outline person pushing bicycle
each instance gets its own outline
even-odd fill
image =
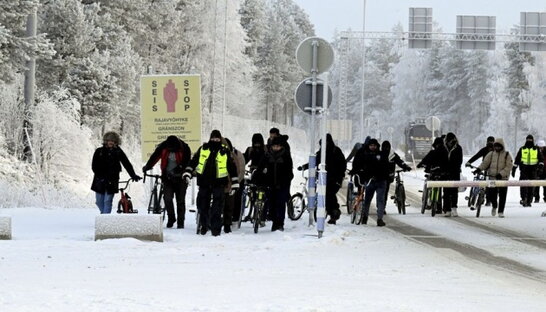
[[[185,204],[185,197],[188,184],[182,177],[183,172],[188,165],[191,158],[191,149],[186,143],[175,136],[171,135],[164,141],[158,145],[150,157],[146,164],[142,169],[144,174],[149,170],[161,159],[161,164],[162,178],[164,190],[164,201],[168,219],[167,224],[167,228],[172,228],[175,222],[177,223],[177,228],[184,228],[185,214],[186,209]],[[175,214],[173,202],[175,195],[177,205],[176,216]]]
[[[392,150],[391,145],[389,141],[383,141],[381,147],[381,153],[387,158],[388,164],[388,176],[385,193],[385,206],[386,206],[390,185],[394,182],[396,165],[397,165],[405,171],[411,171],[411,167],[402,160],[397,153]]]
[[[210,227],[213,236],[220,236],[223,222],[221,216],[224,205],[225,197],[224,191],[231,179],[231,191],[237,191],[239,187],[239,180],[236,166],[231,156],[229,149],[221,143],[222,136],[219,130],[212,130],[209,141],[203,144],[194,155],[184,173],[183,177],[188,184],[194,172],[197,178],[197,184],[199,187],[197,202],[199,213],[200,234],[205,235]]]

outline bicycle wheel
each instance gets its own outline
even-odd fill
[[[478,218],[480,216],[481,208],[484,202],[484,199],[485,195],[483,189],[480,189],[479,193],[478,194],[475,207],[476,209],[476,217]]]
[[[431,211],[431,215],[433,218],[436,214],[436,210],[437,212],[439,201],[438,203],[439,197],[439,189],[437,188],[433,188],[431,191],[431,201],[430,205]]]
[[[353,183],[349,183],[347,188],[346,199],[347,214],[352,214],[353,210],[354,198],[354,185]]]
[[[291,220],[295,221],[300,219],[302,215],[306,208],[305,202],[301,193],[297,193],[293,195],[292,195],[287,205],[287,210],[288,216]]]
[[[399,214],[406,214],[406,209],[405,205],[406,205],[405,193],[405,189],[403,185],[399,185],[399,186],[396,193],[396,201],[398,208]]]
[[[431,215],[433,218],[436,214],[436,211],[438,206],[438,202],[436,200],[432,200],[431,207]]]
[[[120,201],[119,199],[118,204],[117,213],[120,214],[123,212],[123,207],[121,199]]]
[[[362,202],[361,200],[357,198],[354,203],[353,207],[353,211],[351,221],[351,223],[358,225],[360,225],[362,221]]]
[[[422,202],[421,213],[424,214],[426,209],[427,209],[428,203],[429,192],[428,188],[424,188],[423,192],[422,193]]]
[[[257,202],[254,207],[254,211],[252,221],[253,219],[253,225],[254,233],[258,233],[259,228],[260,224],[261,213],[262,207],[261,209],[262,203],[263,202]]]

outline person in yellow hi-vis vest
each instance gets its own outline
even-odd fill
[[[512,176],[513,178],[519,165],[520,171],[520,180],[536,180],[538,172],[542,171],[544,167],[544,160],[540,151],[534,142],[534,138],[531,134],[526,137],[526,143],[519,150],[514,161],[514,166],[512,170]],[[531,203],[533,199],[533,187],[520,187],[520,193],[521,199],[520,204],[525,207],[531,207]]]
[[[231,156],[229,149],[221,143],[222,136],[219,130],[212,130],[209,141],[201,146],[193,156],[183,176],[188,183],[194,174],[196,175],[199,188],[197,199],[197,206],[200,216],[199,222],[200,228],[200,234],[205,235],[210,227],[213,236],[220,236],[222,225],[221,215],[225,199],[224,190],[228,183],[231,176],[231,191],[234,192],[239,188],[237,170]],[[212,198],[212,207],[211,204],[211,196]]]

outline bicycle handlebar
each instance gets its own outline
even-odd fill
[[[143,182],[144,184],[146,180],[146,177],[156,178],[154,179],[158,180],[156,179],[161,179],[161,175],[157,175],[144,173]]]
[[[123,187],[119,187],[119,190],[123,190],[127,189],[129,185],[132,180],[130,179],[125,181],[121,181],[117,182],[121,185],[121,184],[125,184],[125,187],[121,188]]]

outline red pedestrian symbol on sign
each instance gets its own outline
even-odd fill
[[[170,78],[168,82],[166,85],[163,90],[163,96],[165,101],[167,105],[167,112],[170,113],[175,112],[175,103],[177,102],[178,98],[178,90],[175,86],[175,85]]]

